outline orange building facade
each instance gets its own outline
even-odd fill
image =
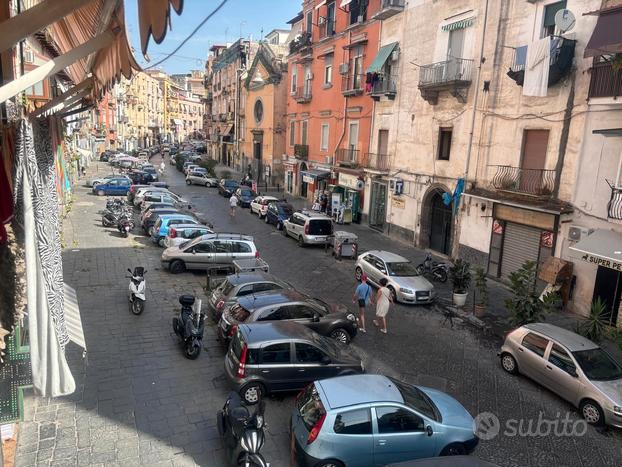
[[[304,0],[302,11],[289,22],[292,26],[292,40],[289,45],[288,70],[288,88],[286,155],[284,159],[284,185],[287,191],[314,200],[323,192],[333,200],[333,194],[339,194],[341,204],[349,207],[354,221],[359,221],[363,203],[364,174],[365,160],[368,156],[374,106],[374,101],[370,95],[372,86],[372,74],[367,72],[379,49],[380,21],[373,17],[381,8],[382,0]]]

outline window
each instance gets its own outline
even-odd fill
[[[558,11],[566,8],[566,0],[565,0],[554,3],[545,6],[544,11],[543,26],[541,36],[541,38],[554,35],[556,27],[555,24],[555,16]]]
[[[549,362],[550,362],[562,370],[572,375],[576,373],[576,368],[573,360],[563,348],[557,344],[553,344],[549,357]]]
[[[231,243],[232,242],[215,240],[212,244],[213,245],[214,253],[230,253],[231,251]]]
[[[195,245],[193,249],[192,250],[196,253],[210,253],[213,251],[212,247],[210,243],[200,243],[196,245]]]
[[[521,345],[531,351],[543,357],[549,342],[548,340],[542,337],[532,333],[529,333],[524,337]]]
[[[376,407],[376,413],[379,433],[399,433],[423,431],[424,427],[423,419],[412,412],[400,407]]]
[[[291,84],[290,91],[293,96],[296,93],[297,87],[297,66],[293,64],[291,79]]]
[[[310,307],[303,305],[292,305],[287,307],[287,319],[312,319],[316,314],[315,310]]]
[[[273,283],[258,283],[253,285],[253,291],[254,293],[258,293],[266,291],[276,290],[280,290],[282,288],[278,285]]]
[[[306,32],[310,34],[311,33],[312,33],[313,18],[313,14],[312,11],[309,11],[306,15]]]
[[[332,85],[332,80],[333,80],[332,76],[333,72],[333,63],[334,57],[332,54],[326,56],[325,59],[324,84],[325,86]]]
[[[369,409],[360,409],[339,413],[336,417],[333,429],[337,434],[362,435],[368,435],[372,433],[371,419]]]
[[[304,120],[306,121],[302,121],[301,130],[301,144],[303,145],[307,145],[308,125],[308,121]]]
[[[326,36],[332,36],[335,32],[335,22],[336,2],[332,2],[327,4],[326,17]]]
[[[253,285],[247,285],[245,286],[244,286],[238,291],[237,296],[240,297],[253,293]]]
[[[321,133],[320,150],[323,151],[328,151],[329,139],[329,124],[326,123],[321,125]]]
[[[258,124],[262,122],[263,116],[263,104],[261,100],[257,99],[254,106],[254,117],[255,119]]]
[[[450,155],[452,136],[452,128],[439,128],[438,155],[438,160],[450,160]]]
[[[362,45],[358,45],[352,49],[352,89],[362,89],[363,60],[364,54],[364,49]]]
[[[263,363],[282,364],[290,364],[290,343],[282,343],[268,346],[263,349]]]
[[[251,253],[252,251],[251,247],[246,243],[242,242],[233,241],[232,243],[231,241],[231,251],[234,253]]]
[[[362,22],[366,20],[366,16],[368,4],[368,0],[352,0],[349,5],[350,24],[355,24],[359,22]]]
[[[296,360],[300,363],[321,363],[324,357],[324,353],[315,347],[309,344],[301,343],[295,343],[296,353]]]
[[[311,95],[312,85],[312,73],[310,65],[306,65],[304,69],[304,94],[305,96],[309,96]]]
[[[295,144],[295,134],[296,130],[295,126],[296,122],[295,121],[291,121],[290,123],[290,127],[289,132],[290,132],[289,137],[289,144],[290,146],[294,146]]]
[[[40,81],[36,83],[31,87],[26,90],[26,94],[30,96],[44,96],[44,81]]]

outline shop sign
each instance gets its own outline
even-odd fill
[[[393,197],[392,200],[392,206],[395,208],[400,209],[404,209],[405,207],[405,200],[402,198]]]
[[[364,188],[364,184],[362,188],[361,186],[362,184],[358,177],[354,175],[343,173],[339,173],[338,180],[338,184],[344,187],[354,190],[359,190]]]
[[[312,176],[304,174],[302,178],[302,181],[305,183],[313,184],[315,181],[315,180]]]
[[[622,271],[622,263],[609,259],[596,256],[587,253],[580,257],[582,260],[595,265],[613,269],[617,271]]]

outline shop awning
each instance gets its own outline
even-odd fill
[[[301,171],[301,175],[304,177],[306,176],[314,179],[315,180],[320,180],[329,178],[331,173],[332,172],[324,170],[316,169],[310,169],[312,170]]]
[[[607,54],[622,53],[622,29],[620,26],[622,23],[622,8],[611,9],[600,13],[593,33],[584,51],[584,57],[589,57]]]
[[[615,232],[610,230],[598,229],[574,245],[569,248],[582,254],[581,259],[587,262],[600,266],[622,271],[622,233]]]
[[[367,73],[376,73],[380,72],[391,55],[398,45],[398,42],[394,42],[384,46],[380,48],[374,60],[371,64],[367,70]]]
[[[456,21],[445,25],[440,28],[444,31],[450,31],[459,29],[463,29],[469,27],[473,24],[474,20],[474,16],[469,18]]]

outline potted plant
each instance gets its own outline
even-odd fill
[[[483,317],[485,315],[485,311],[488,304],[488,300],[489,298],[487,285],[485,272],[482,267],[477,267],[475,270],[475,285],[477,293],[476,294],[476,299],[474,303],[474,315],[479,318]]]
[[[463,307],[466,302],[471,282],[470,263],[459,258],[454,263],[450,270],[450,274],[453,287],[453,301],[455,306],[459,307]]]
[[[548,293],[541,297],[536,291],[537,265],[534,261],[526,261],[520,268],[509,275],[510,283],[510,287],[513,297],[506,300],[505,303],[506,307],[513,316],[512,323],[517,326],[544,320],[545,315],[552,311],[557,305],[559,295],[555,292]]]

